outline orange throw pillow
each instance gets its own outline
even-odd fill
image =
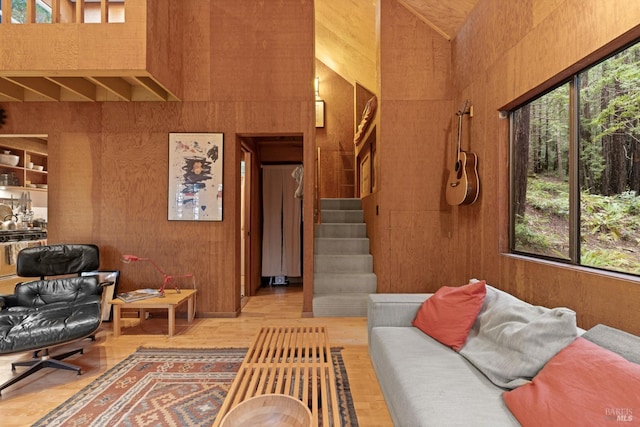
[[[620,426],[640,425],[640,365],[628,361],[622,357],[583,338],[579,337],[553,357],[533,379],[531,383],[522,386],[502,395],[507,406],[521,424],[526,427],[579,426],[583,427]]]
[[[480,311],[486,295],[486,284],[484,280],[457,287],[442,287],[422,304],[412,324],[428,335],[445,345],[458,352],[464,345],[468,334]]]

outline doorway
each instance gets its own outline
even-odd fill
[[[241,298],[255,295],[262,286],[269,287],[269,278],[262,277],[263,257],[263,236],[264,228],[263,205],[264,201],[263,186],[263,166],[278,164],[288,164],[303,165],[303,137],[301,133],[294,135],[238,135],[241,149],[240,158],[241,217],[239,234],[241,245]],[[302,281],[301,277],[293,279],[294,283],[302,287]],[[286,286],[281,288],[286,291]]]

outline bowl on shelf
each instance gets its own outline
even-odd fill
[[[48,185],[46,184],[36,184],[36,186],[37,188],[46,189],[48,188]]]
[[[11,154],[10,155],[10,151],[6,150],[4,151],[5,152],[0,154],[0,163],[4,165],[15,166],[18,164],[19,160],[19,156]]]
[[[33,169],[40,171],[43,171],[44,170],[44,166],[40,165],[35,165],[34,164]]]

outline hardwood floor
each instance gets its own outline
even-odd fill
[[[323,325],[328,328],[330,345],[341,347],[359,424],[363,427],[382,427],[393,426],[368,355],[366,323],[366,318],[301,318],[302,288],[298,286],[262,288],[257,296],[248,298],[240,317],[232,319],[196,318],[192,324],[187,323],[185,313],[176,320],[176,336],[167,338],[167,319],[160,313],[140,325],[138,319],[128,318],[123,320],[122,336],[113,337],[110,323],[103,324],[93,343],[88,341],[72,344],[68,348],[84,347],[84,355],[73,356],[66,360],[82,367],[84,372],[80,377],[73,372],[50,369],[45,369],[2,391],[0,402],[0,424],[4,427],[27,426],[38,420],[86,385],[140,347],[194,348],[223,347],[249,347],[262,325]],[[0,383],[12,377],[11,362],[23,358],[28,358],[31,354],[19,354],[0,357]],[[57,348],[55,354],[65,349]]]

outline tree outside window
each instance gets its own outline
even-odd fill
[[[640,42],[582,71],[563,84],[511,112],[511,252],[533,255],[596,268],[640,275]]]

